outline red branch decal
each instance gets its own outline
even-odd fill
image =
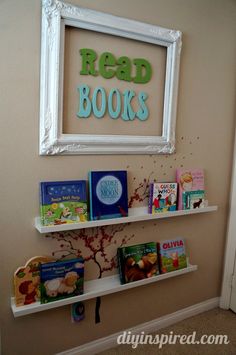
[[[125,229],[130,223],[123,224],[76,230],[76,231],[55,232],[47,234],[46,237],[56,240],[59,244],[59,249],[54,251],[52,255],[58,259],[62,259],[70,257],[79,257],[83,256],[85,262],[93,261],[98,266],[98,278],[101,278],[104,272],[111,271],[117,267],[116,249],[127,244],[127,242],[133,238],[135,234],[127,235],[128,234],[122,235]],[[135,202],[141,203],[148,198],[148,194],[151,174],[148,178],[143,180],[134,191],[132,195],[130,196],[128,204],[129,208],[132,208]],[[107,249],[113,245],[113,250],[110,254]],[[114,254],[114,246],[115,248],[115,257]]]

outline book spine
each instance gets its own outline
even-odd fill
[[[121,248],[118,248],[117,251],[117,258],[119,274],[121,284],[125,284],[124,269],[123,271],[124,262],[123,253]]]
[[[90,216],[89,220],[94,220],[93,213],[92,198],[92,174],[90,171],[88,175],[89,185],[89,196],[90,212]]]
[[[189,209],[189,196],[188,192],[183,192],[182,194],[183,206],[183,210],[185,210]]]
[[[187,194],[186,201],[186,209],[190,209],[190,196],[191,195]]]
[[[149,187],[149,196],[148,209],[148,213],[151,214],[152,214],[153,198],[153,189],[154,183],[151,183]]]
[[[179,180],[179,177],[177,173],[178,190],[178,210],[182,210],[183,208],[183,190],[181,184]]]
[[[41,222],[43,226],[45,223],[44,207],[43,205],[44,203],[44,198],[43,200],[44,194],[44,188],[42,183],[40,183],[39,194],[40,208],[40,212]]]
[[[157,244],[157,251],[158,259],[159,273],[161,274],[163,273],[162,268],[163,264],[162,263],[161,246],[159,242]]]

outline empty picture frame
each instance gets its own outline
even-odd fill
[[[172,154],[175,150],[175,135],[178,80],[181,45],[181,32],[115,16],[108,14],[78,7],[58,0],[42,0],[41,65],[40,92],[40,132],[39,151],[40,155],[106,154]],[[153,45],[165,47],[166,51],[164,94],[162,126],[161,135],[148,136],[93,134],[91,124],[91,134],[64,134],[63,129],[63,85],[65,26],[70,26],[85,30],[94,31],[94,37],[97,32],[143,42]]]

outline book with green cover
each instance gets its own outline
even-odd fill
[[[155,242],[148,243],[136,245],[123,247],[118,248],[117,252],[120,277],[121,283],[123,284],[144,279],[154,276],[159,274],[158,262],[157,251],[157,247]]]
[[[183,209],[189,209],[204,208],[205,206],[204,202],[205,192],[204,190],[198,190],[194,191],[189,191],[183,192]]]

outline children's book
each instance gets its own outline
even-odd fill
[[[74,259],[54,262],[49,263],[41,264],[40,269],[40,281],[41,299],[41,303],[46,303],[58,300],[83,294],[84,276],[84,260],[81,258]]]
[[[160,267],[160,273],[164,273],[188,267],[187,266],[187,260],[186,256],[184,240],[182,238],[178,238],[174,240],[167,240],[160,242],[157,243],[159,257]]]
[[[17,307],[31,304],[37,301],[39,301],[40,297],[40,264],[48,262],[54,260],[53,258],[41,256],[35,256],[27,261],[25,265],[18,268],[14,274],[14,282],[15,304]]]
[[[158,262],[157,249],[156,243],[152,242],[148,243],[136,245],[123,247],[118,248],[117,253],[120,278],[121,283],[123,284],[144,279],[149,278],[158,274],[159,274]]]
[[[180,168],[176,170],[176,180],[178,184],[179,189],[178,196],[178,209],[180,210],[184,209],[183,194],[184,192],[189,191],[195,191],[199,190],[203,191],[205,190],[204,181],[204,173],[203,169],[188,169]]]
[[[87,202],[86,185],[86,181],[82,180],[76,181],[68,181],[46,182],[40,182],[40,211],[42,224],[46,226],[70,223],[77,223],[87,221]]]
[[[183,209],[193,209],[206,207],[205,206],[204,202],[205,203],[204,199],[205,191],[203,190],[197,190],[195,191],[187,191],[183,192]]]
[[[176,210],[177,200],[177,183],[155,183],[155,182],[150,184],[149,201],[149,213],[153,214],[161,212],[173,211]]]
[[[90,203],[90,220],[108,219],[111,218],[126,217],[128,214],[128,204],[127,181],[127,171],[93,171],[89,173],[89,181]]]

